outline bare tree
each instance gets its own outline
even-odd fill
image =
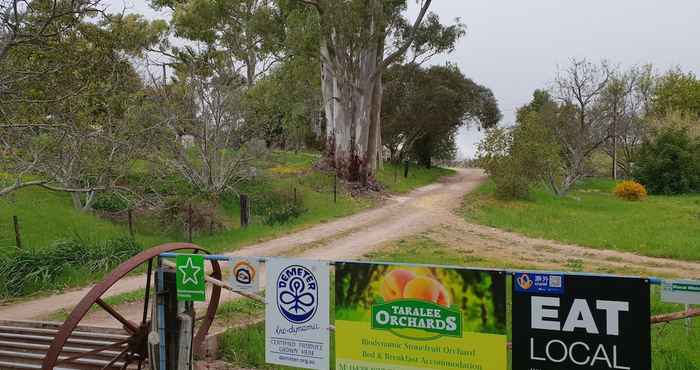
[[[252,158],[241,141],[241,131],[243,120],[243,110],[240,103],[246,86],[245,79],[230,69],[212,64],[206,74],[191,67],[180,73],[181,77],[175,84],[163,87],[161,98],[161,116],[165,120],[162,128],[165,133],[161,145],[167,154],[154,159],[164,163],[167,168],[183,177],[194,187],[204,193],[217,195],[234,189],[235,184],[247,178],[250,171],[249,164]]]
[[[553,126],[554,132],[562,148],[562,157],[564,169],[564,177],[555,188],[555,192],[559,195],[565,195],[576,182],[586,174],[586,162],[594,151],[602,146],[611,134],[604,112],[601,108],[601,97],[610,80],[611,73],[610,68],[605,61],[597,65],[585,60],[572,60],[570,66],[559,71],[552,90],[552,96],[559,101],[563,110],[559,120]]]
[[[626,176],[630,176],[632,164],[636,155],[637,150],[648,130],[647,120],[656,78],[650,65],[640,67],[632,67],[624,71],[614,71],[602,97],[602,108],[605,112],[610,128],[610,136],[604,147],[605,151],[612,158],[612,179],[618,179],[620,168]]]

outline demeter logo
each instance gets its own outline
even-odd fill
[[[432,302],[410,299],[402,299],[372,306],[372,329],[389,330],[398,336],[413,339],[435,339],[443,336],[462,337],[462,318],[461,311],[448,308]]]

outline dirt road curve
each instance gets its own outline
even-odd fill
[[[480,170],[462,169],[454,176],[445,178],[441,182],[421,188],[407,195],[390,199],[384,206],[313,227],[281,238],[243,248],[230,254],[254,256],[291,255],[315,259],[351,259],[358,258],[390,241],[421,233],[427,233],[430,237],[447,245],[483,257],[506,262],[513,261],[523,262],[537,268],[552,268],[572,259],[586,269],[590,267],[607,268],[624,267],[629,270],[666,275],[682,274],[686,276],[700,277],[700,264],[644,257],[632,254],[592,249],[527,238],[519,235],[468,223],[452,211],[461,204],[462,197],[486,179]],[[0,319],[11,320],[41,317],[62,308],[67,309],[75,305],[88,291],[90,287],[24,303],[0,307]],[[137,276],[123,280],[105,295],[113,295],[142,288],[145,284],[145,278]]]

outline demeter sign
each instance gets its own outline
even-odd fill
[[[336,322],[336,370],[361,369],[403,370],[428,369],[474,369],[505,370],[507,364],[505,308],[505,279],[503,273],[442,267],[438,266],[373,264],[367,263],[344,262],[336,264]]]
[[[205,301],[206,295],[204,257],[201,255],[192,255],[186,254],[184,255],[177,255],[176,260],[176,277],[177,301]]]

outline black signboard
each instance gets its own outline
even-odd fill
[[[628,278],[531,273],[516,273],[513,278],[513,370],[559,370],[596,369],[651,370],[650,309],[649,280]]]

